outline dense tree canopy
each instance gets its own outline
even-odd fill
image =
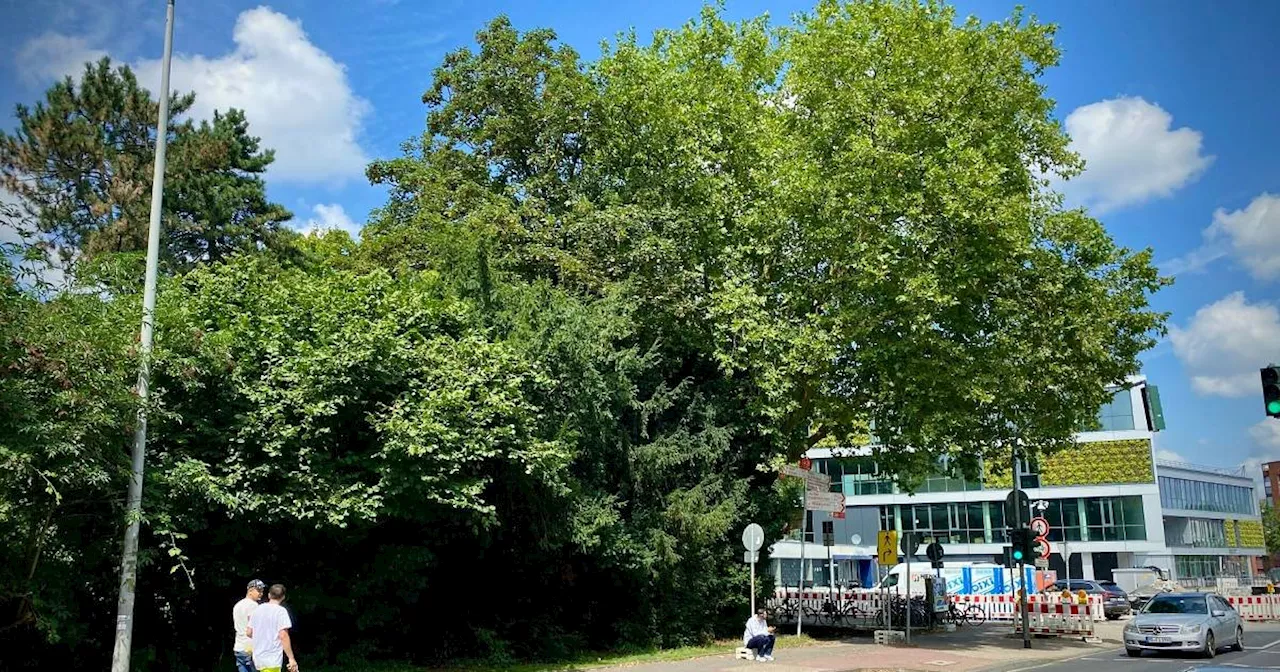
[[[797,506],[776,467],[814,445],[874,445],[878,461],[908,488],[946,462],[971,475],[1017,440],[1030,452],[1060,449],[1105,400],[1105,385],[1121,383],[1164,324],[1146,300],[1161,284],[1147,253],[1120,249],[1086,212],[1065,210],[1043,176],[1079,170],[1038,77],[1058,60],[1052,29],[1018,14],[1001,23],[957,22],[951,10],[936,4],[825,1],[784,29],[760,19],[730,24],[711,8],[681,30],[659,31],[648,44],[624,34],[588,64],[546,29],[521,33],[500,17],[442,62],[427,93],[428,127],[404,156],[372,163],[368,176],[391,192],[357,243],[343,234],[280,240],[291,254],[262,254],[284,213],[262,199],[258,175],[270,160],[236,112],[175,131],[173,199],[165,198],[173,275],[161,283],[138,637],[141,667],[183,670],[225,654],[227,600],[249,575],[291,584],[298,641],[320,658],[551,658],[586,649],[677,645],[737,631],[748,598],[735,535],[752,520],[778,540]],[[0,403],[16,411],[0,419],[0,541],[24,555],[6,566],[0,598],[21,616],[5,633],[40,632],[49,652],[79,651],[86,660],[109,648],[121,495],[124,489],[138,298],[126,271],[108,291],[67,292],[39,302],[14,281],[4,286]],[[126,73],[100,64],[86,73],[124,94],[101,104],[100,119],[137,119],[136,152],[115,155],[117,121],[76,124],[77,133],[113,170],[109,184],[95,165],[44,175],[23,195],[43,230],[89,254],[130,247],[138,213],[114,198],[146,178],[144,119],[153,105]],[[95,88],[64,83],[0,145],[11,181],[62,154],[45,125]]]

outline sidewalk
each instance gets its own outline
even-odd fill
[[[961,629],[953,633],[938,633],[913,636],[912,647],[875,646],[869,635],[800,648],[783,648],[775,651],[775,662],[765,663],[734,659],[731,650],[720,656],[711,656],[682,661],[640,664],[608,669],[632,672],[715,672],[752,669],[795,672],[909,671],[950,672],[974,672],[987,669],[1012,670],[1052,661],[1086,655],[1115,644],[1100,645],[1060,638],[1032,639],[1032,649],[1024,649],[1020,638],[1011,637],[1008,625],[988,625]]]

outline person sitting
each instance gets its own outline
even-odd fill
[[[747,621],[743,639],[745,648],[754,650],[756,661],[773,661],[772,651],[775,643],[775,628],[768,625],[766,620],[768,612],[762,608],[751,618]]]

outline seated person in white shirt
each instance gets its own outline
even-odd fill
[[[745,648],[756,650],[756,660],[773,661],[772,653],[775,642],[774,627],[768,626],[766,621],[767,611],[761,607],[754,616],[747,621],[743,639]]]

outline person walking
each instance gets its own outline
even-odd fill
[[[281,672],[284,656],[288,657],[289,663],[288,668],[290,672],[298,672],[299,666],[291,644],[289,633],[292,624],[288,611],[281,605],[285,598],[285,587],[281,584],[273,584],[268,591],[269,602],[258,606],[252,613],[249,623],[249,635],[252,641],[253,662],[258,672]]]
[[[775,643],[775,628],[767,624],[767,611],[761,607],[755,615],[747,621],[743,638],[744,648],[756,650],[755,659],[758,661],[773,661],[772,651]]]
[[[236,603],[233,608],[233,622],[234,636],[233,651],[237,672],[256,672],[252,657],[252,643],[248,633],[250,616],[259,605],[266,587],[264,582],[256,579],[249,582],[247,586],[245,597]]]

